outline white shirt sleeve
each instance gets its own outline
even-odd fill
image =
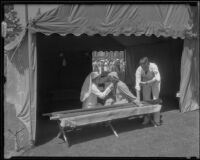
[[[156,64],[153,63],[151,64],[152,70],[154,73],[155,77],[154,78],[158,81],[162,80],[161,79],[160,74],[158,68]]]
[[[135,77],[136,77],[135,85],[136,83],[135,88],[136,90],[140,91],[141,87],[140,88],[141,76],[141,67],[139,66],[136,71]]]
[[[91,92],[97,96],[98,97],[103,99],[104,98],[110,93],[111,89],[109,88],[114,84],[111,84],[106,88],[104,92],[101,92],[94,83],[93,85],[92,83],[92,88]]]

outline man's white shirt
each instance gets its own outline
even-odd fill
[[[149,63],[149,69],[148,74],[150,75],[150,79],[148,80],[153,79],[157,80],[155,81],[160,81],[161,79],[161,78],[157,65],[154,63]],[[141,90],[140,83],[142,79],[142,77],[145,77],[146,75],[144,70],[143,70],[141,66],[139,66],[136,71],[135,76],[136,76],[136,80],[135,89],[139,91]]]

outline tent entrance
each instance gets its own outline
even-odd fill
[[[97,50],[111,51],[116,50],[125,50],[126,52],[127,61],[130,60],[130,65],[127,64],[125,82],[133,92],[135,95],[134,88],[135,81],[133,77],[138,66],[139,59],[144,56],[149,57],[150,62],[153,62],[157,64],[159,68],[161,76],[161,91],[160,95],[165,102],[172,101],[178,107],[179,105],[176,96],[180,86],[180,75],[181,57],[183,46],[183,40],[179,39],[165,38],[158,38],[154,36],[149,37],[141,36],[143,37],[132,36],[128,37],[120,36],[115,37],[111,36],[107,36],[103,37],[99,35],[91,36],[84,35],[78,36],[71,35],[61,36],[57,34],[53,34],[49,36],[39,33],[37,34],[38,72],[38,109],[39,113],[43,113],[81,108],[80,95],[81,88],[85,78],[92,70],[92,51]],[[129,44],[129,47],[124,45]]]

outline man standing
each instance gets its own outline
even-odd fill
[[[139,64],[141,65],[137,68],[135,76],[136,78],[136,83],[135,87],[137,96],[137,100],[139,103],[140,99],[140,91],[142,91],[143,99],[145,101],[151,100],[151,92],[154,100],[159,98],[160,90],[161,79],[159,71],[157,65],[154,63],[150,63],[147,57],[143,57],[142,59],[141,57]],[[143,125],[144,123],[144,125],[149,123],[150,119],[150,115],[148,115],[144,117]]]

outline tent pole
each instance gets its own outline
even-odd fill
[[[31,94],[31,86],[32,82],[31,77],[31,34],[29,28],[28,30],[29,23],[28,10],[28,6],[26,3],[25,8],[25,13],[26,21],[26,25],[27,29],[26,27],[28,34],[28,53],[29,69],[29,97],[30,95],[29,99],[30,97],[29,104],[29,108],[30,106],[29,110],[30,124],[30,130],[29,137],[30,145],[33,145],[32,132],[32,124],[31,109],[31,97],[32,99]]]
[[[30,106],[29,110],[30,122],[30,135],[29,139],[30,137],[30,143],[32,140],[32,124],[31,126],[32,121],[31,118],[32,120],[31,113],[31,97],[32,99],[31,94],[31,86],[32,82],[31,77],[31,37],[29,29],[28,30],[28,51],[29,65],[29,97],[30,95],[29,99],[30,97],[29,104],[29,108]]]
[[[197,7],[198,11],[198,18],[197,31],[197,42],[198,46],[197,51],[199,55],[199,51],[200,45],[199,43],[200,37],[199,31],[200,27],[199,29],[200,25],[200,3],[198,0],[197,5],[198,9]],[[200,89],[199,80],[198,82],[198,91]],[[199,97],[198,102],[199,103],[200,102],[200,98],[198,94],[198,99]],[[199,71],[198,73],[198,81],[199,79]],[[199,61],[198,62],[199,64]]]
[[[28,21],[28,5],[26,3],[25,8],[25,13],[26,25],[27,27]]]

